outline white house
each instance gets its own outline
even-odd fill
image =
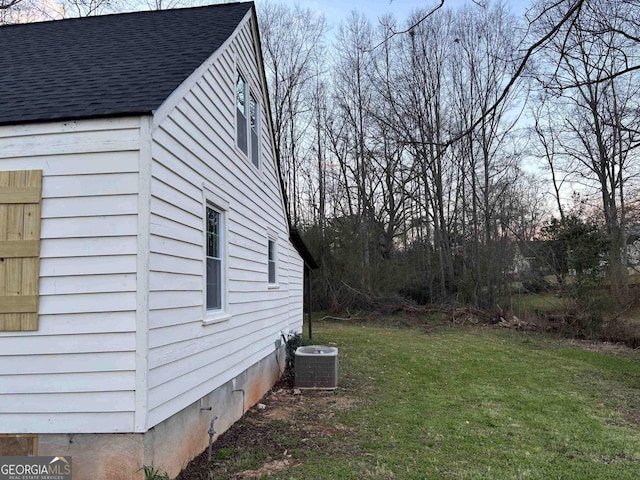
[[[253,2],[184,9],[133,13],[0,27],[0,350],[0,455],[26,454],[73,456],[74,479],[132,479],[143,465],[155,465],[174,475],[207,445],[211,419],[217,415],[216,431],[223,432],[273,385],[285,362],[280,333],[301,330],[303,313],[303,268],[312,261],[296,236],[292,244],[275,155],[256,17]]]

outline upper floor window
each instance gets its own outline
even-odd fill
[[[255,167],[259,168],[259,129],[260,131],[259,105],[255,96],[248,86],[243,76],[238,71],[236,85],[236,102],[237,112],[236,116],[237,124],[237,145],[251,160]]]
[[[236,85],[237,124],[237,143],[239,148],[246,154],[248,153],[247,146],[247,119],[246,112],[247,108],[246,95],[246,83],[242,75],[238,73]]]
[[[258,133],[259,127],[258,108],[258,104],[252,93],[250,95],[250,119],[251,135],[250,139],[251,147],[251,159],[254,166],[259,167],[259,137]]]

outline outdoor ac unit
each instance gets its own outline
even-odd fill
[[[338,349],[334,347],[313,345],[315,346],[305,346],[297,348],[295,354],[295,388],[322,389],[333,389],[337,388],[338,382]]]

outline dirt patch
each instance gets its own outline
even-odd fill
[[[332,448],[337,448],[349,434],[349,428],[335,419],[338,412],[356,407],[357,401],[341,388],[335,391],[315,390],[297,390],[292,387],[292,379],[284,376],[256,405],[246,412],[244,416],[217,439],[213,446],[212,460],[208,463],[208,450],[204,451],[187,465],[175,480],[245,479],[269,476],[288,469],[293,469],[302,464],[308,455],[327,448],[327,443],[330,439]]]
[[[277,460],[267,463],[260,468],[255,470],[248,470],[240,472],[235,476],[241,478],[257,478],[261,477],[265,475],[271,475],[276,473],[288,467],[290,464],[289,460]]]

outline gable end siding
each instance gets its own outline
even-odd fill
[[[240,68],[256,95],[261,92],[262,82],[259,76],[251,21],[249,14],[226,49],[220,50],[211,66],[155,128],[152,146],[149,347],[149,428],[209,393],[273,352],[281,331],[299,328],[302,318],[302,261],[288,241],[288,229],[279,188],[270,134],[266,120],[261,122],[261,168],[257,170],[235,144],[235,71]],[[210,192],[225,205],[227,278],[225,289],[228,319],[204,326],[204,203]],[[278,247],[278,288],[268,288],[268,270],[267,243],[270,235],[276,239]],[[265,95],[260,95],[260,118],[267,119]]]

